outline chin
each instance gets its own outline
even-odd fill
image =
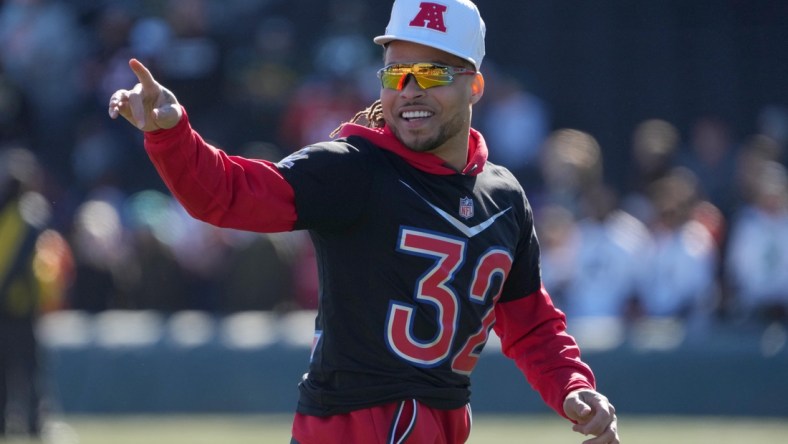
[[[405,143],[406,147],[415,152],[429,152],[435,150],[437,147],[437,145],[430,143],[431,144],[419,143],[413,144]]]
[[[409,149],[415,152],[429,152],[434,150],[442,144],[437,138],[428,139],[421,137],[402,137],[400,133],[396,130],[395,134],[400,141]]]

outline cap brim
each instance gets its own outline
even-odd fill
[[[379,45],[384,45],[389,42],[396,39],[396,37],[392,35],[379,35],[381,36],[374,37],[373,42]]]

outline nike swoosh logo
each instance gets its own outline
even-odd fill
[[[513,208],[511,206],[499,212],[476,226],[468,226],[448,213],[434,205],[422,196],[413,188],[401,179],[400,182],[420,198],[439,215],[463,234],[469,238],[476,236],[492,225],[495,221],[497,219]]]

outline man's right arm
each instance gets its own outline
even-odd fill
[[[231,156],[207,144],[190,126],[186,113],[172,93],[157,82],[146,67],[133,58],[128,64],[140,82],[130,90],[118,90],[110,98],[108,113],[114,119],[121,117],[145,133],[145,146],[149,156],[169,189],[192,216],[217,226],[263,232],[286,231],[292,229],[297,218],[294,202],[294,191],[272,162]]]
[[[159,174],[173,195],[193,217],[217,226],[260,232],[278,232],[291,230],[297,218],[294,201],[294,191],[272,162],[229,155],[205,142],[199,134],[191,128],[187,113],[183,109],[183,115],[177,125],[171,129],[145,132],[145,149]]]

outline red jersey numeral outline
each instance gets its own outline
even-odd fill
[[[401,228],[397,251],[435,259],[434,265],[424,273],[415,286],[415,300],[419,303],[432,305],[436,308],[438,330],[433,338],[423,341],[413,335],[413,318],[416,305],[391,301],[387,317],[386,342],[391,351],[405,361],[420,367],[434,367],[443,363],[449,356],[455,339],[461,306],[458,294],[450,285],[455,273],[464,264],[467,241],[435,233],[409,228]],[[469,296],[472,302],[483,304],[495,276],[500,276],[503,283],[510,270],[513,259],[507,251],[494,247],[479,258],[475,266]],[[478,359],[477,348],[486,341],[495,318],[492,304],[482,318],[481,324],[477,331],[467,339],[462,347],[452,360],[452,370],[461,374],[470,374]],[[500,291],[493,296],[493,305],[500,295]]]

